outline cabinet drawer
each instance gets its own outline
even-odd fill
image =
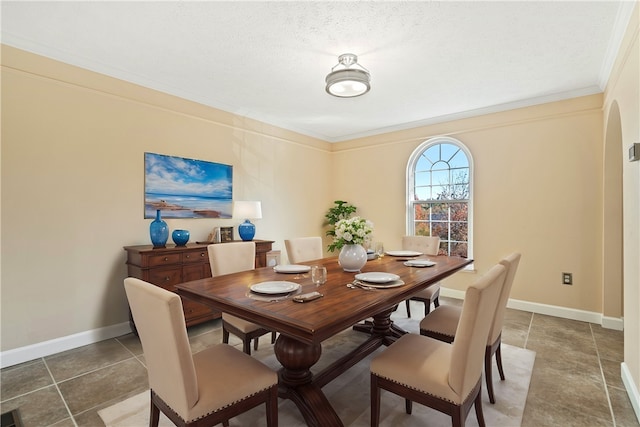
[[[201,250],[199,251],[191,251],[183,253],[183,262],[186,263],[207,262],[208,260],[208,254],[207,250]]]
[[[182,282],[182,270],[179,266],[178,268],[154,269],[149,271],[149,280],[151,283],[165,287],[175,285]]]
[[[149,256],[148,263],[149,267],[159,267],[157,266],[176,264],[180,263],[182,255],[181,253],[175,253],[173,254],[168,254]]]

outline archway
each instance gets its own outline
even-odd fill
[[[603,195],[603,299],[603,326],[622,330],[623,304],[623,187],[622,170],[623,164],[622,131],[619,108],[617,103],[613,102],[610,108],[606,126],[604,146]]]

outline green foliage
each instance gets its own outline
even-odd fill
[[[352,216],[356,212],[357,208],[345,201],[340,200],[336,200],[333,207],[329,209],[325,216],[325,225],[329,225],[330,229],[326,232],[326,236],[335,237],[335,224],[342,219],[346,219]],[[332,244],[327,248],[332,252],[337,248]]]

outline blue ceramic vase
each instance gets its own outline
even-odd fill
[[[150,224],[150,235],[151,241],[154,247],[165,247],[167,241],[169,236],[169,229],[166,222],[162,220],[160,210],[157,210],[156,217]]]
[[[185,246],[189,240],[190,236],[190,232],[187,230],[177,229],[172,232],[172,239],[176,245],[177,246]]]

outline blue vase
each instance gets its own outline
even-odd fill
[[[150,235],[151,241],[154,247],[164,247],[168,239],[169,235],[169,229],[166,222],[161,219],[161,214],[159,209],[157,212],[155,220],[150,223]]]
[[[187,230],[177,229],[172,232],[172,238],[176,246],[185,246],[189,240],[190,236],[190,232]]]

